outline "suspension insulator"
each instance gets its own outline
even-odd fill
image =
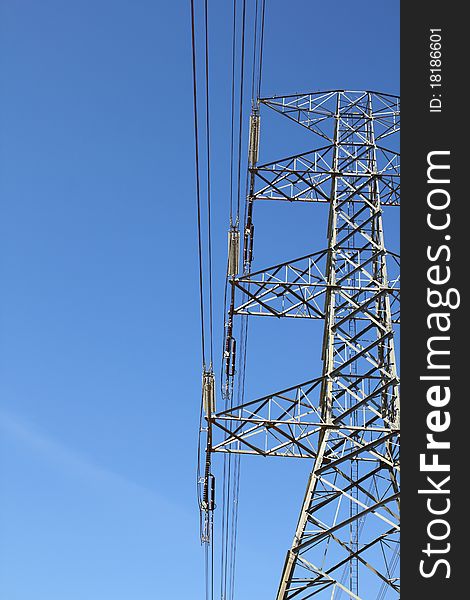
[[[250,117],[249,147],[249,166],[254,167],[258,161],[259,148],[260,128],[260,116],[258,112],[253,112]]]
[[[231,350],[229,374],[232,378],[235,374],[236,354],[236,340],[235,338],[231,338]]]
[[[245,228],[244,235],[244,239],[243,254],[244,264],[247,264],[248,252],[249,237],[250,238],[249,230]]]
[[[204,486],[203,497],[200,504],[200,509],[204,512],[214,511],[216,507],[215,498],[215,489],[216,491],[215,476],[210,472],[204,480]]]
[[[239,230],[235,229],[230,229],[228,233],[228,275],[233,276],[237,275],[239,271],[239,256],[240,238],[240,234]]]
[[[225,369],[227,377],[232,377],[235,375],[236,353],[236,341],[234,337],[228,336],[226,340],[224,356],[225,356]]]
[[[244,232],[244,252],[243,257],[245,266],[251,264],[253,257],[253,246],[254,230],[254,226],[252,218],[253,217],[254,197],[250,195],[247,202],[247,215],[245,227]]]
[[[208,417],[215,412],[215,379],[213,371],[205,371],[203,374],[203,406],[205,413]]]
[[[251,192],[249,198],[248,196],[247,211],[247,227],[250,223],[251,224],[253,216],[254,200],[254,196]]]
[[[208,508],[209,512],[214,510],[216,506],[215,501],[215,477],[213,474],[209,474],[208,479],[209,477],[209,485]]]
[[[252,223],[250,227],[249,241],[247,255],[247,262],[251,264],[251,263],[253,259],[253,250],[254,230],[254,224]]]
[[[253,223],[247,223],[247,227],[245,228],[244,241],[244,264],[251,264],[253,257],[253,245],[254,231],[254,227]]]

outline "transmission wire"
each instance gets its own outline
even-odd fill
[[[240,54],[239,89],[238,103],[235,98],[237,51],[237,0],[233,0],[232,42],[231,119],[230,168],[230,226],[238,226],[240,221],[242,148],[243,128],[243,104],[245,71],[246,0],[242,3]],[[238,503],[240,479],[240,455],[235,456],[233,465],[231,453],[224,455],[222,517],[222,528],[221,532],[222,542],[220,592],[222,600],[233,600],[238,521]],[[260,90],[261,80],[262,50],[264,31],[265,0],[256,0],[252,73],[252,98],[255,94],[255,89]],[[239,403],[243,402],[246,364],[246,344],[248,321],[244,316],[242,324],[240,345],[238,397]],[[228,277],[226,277],[224,292],[224,327],[227,304]],[[232,391],[228,389],[228,397],[224,393],[226,408],[233,405]],[[233,200],[235,184],[237,197],[237,211],[234,219]],[[238,108],[238,135],[235,139],[235,114]],[[221,386],[223,389],[223,364],[221,370]],[[248,172],[245,191],[248,192]],[[259,53],[259,64],[257,60],[257,49]],[[245,205],[245,221],[246,219],[246,203]],[[235,165],[235,152],[237,156]]]
[[[231,135],[230,158],[230,227],[233,223],[233,175],[234,153],[234,130],[235,126],[234,122],[235,116],[235,66],[236,60],[235,56],[236,46],[236,18],[237,10],[236,12],[237,0],[233,0],[233,10],[232,33],[232,61],[231,84]]]
[[[256,72],[255,66],[256,64],[257,37],[258,19],[258,8],[259,0],[256,0],[255,9],[254,35],[252,66],[253,64],[252,73],[252,82],[251,86],[252,96],[252,103],[254,99],[255,80]]]
[[[237,223],[239,220],[241,198],[240,194],[241,188],[241,161],[243,122],[243,102],[244,80],[245,34],[246,12],[246,0],[243,0],[242,11],[242,23],[241,46],[240,71],[240,84],[239,107],[239,122],[238,145],[238,162],[237,185]]]
[[[235,591],[235,574],[237,539],[238,529],[238,507],[240,484],[240,474],[241,458],[239,454],[235,455],[233,494],[231,504],[231,530],[230,535],[231,539],[229,577],[229,595],[227,600],[233,600]],[[259,0],[256,0],[254,23],[252,75],[252,105],[254,105],[255,88],[258,90],[257,101],[261,84],[262,47],[264,32],[264,25],[265,3],[263,0],[260,19],[260,40],[258,43],[258,26]],[[238,405],[243,404],[244,400],[247,348],[248,326],[248,320],[247,316],[243,316],[241,331],[241,351],[239,361]],[[249,174],[247,170],[245,186],[245,198],[248,194],[249,184]],[[238,171],[239,175],[238,184],[240,190],[241,154],[239,145],[239,158]],[[257,49],[260,55],[259,66],[257,70],[257,61],[256,59]],[[247,205],[245,201],[245,210],[244,221],[246,221],[247,213]],[[241,144],[241,116],[240,121],[239,143]],[[239,101],[242,101],[242,93]],[[240,105],[240,115],[242,113]]]
[[[191,28],[192,50],[192,65],[193,87],[193,102],[194,124],[195,146],[196,180],[197,216],[198,250],[199,280],[200,316],[201,326],[202,362],[205,367],[205,328],[204,313],[203,282],[203,266],[202,243],[201,218],[201,204],[200,181],[199,152],[198,115],[197,90],[196,46],[195,35],[194,0],[190,0],[191,12]]]
[[[244,77],[245,31],[246,23],[246,0],[243,0],[241,24],[241,50],[239,84],[240,88],[238,102],[237,174],[236,180],[237,208],[235,221],[233,217],[233,198],[235,139],[235,76],[236,54],[236,17],[237,13],[236,0],[234,0],[233,11],[232,58],[232,82],[231,123],[232,127],[231,134],[231,157],[230,224],[238,227],[240,219],[240,201],[241,157],[243,125],[242,115],[243,101]],[[224,498],[223,527],[221,590],[221,597],[225,599],[231,596],[230,587],[233,560],[231,551],[233,546],[231,539],[233,535],[233,530],[229,525],[233,511],[233,506],[231,500],[233,493],[232,478],[233,474],[232,459],[230,453],[224,463]],[[230,558],[228,557],[230,547]]]
[[[196,187],[199,281],[199,294],[203,372],[206,370],[206,333],[204,291],[204,261],[203,254],[201,194],[200,146],[197,87],[197,60],[195,22],[195,9],[194,0],[190,0],[191,26],[192,66],[193,90],[194,133],[195,139]],[[208,0],[205,0],[205,106],[207,178],[207,226],[209,297],[209,334],[210,366],[212,370],[213,356],[212,259],[211,220],[211,201],[210,142],[209,86]],[[205,580],[206,600],[212,600],[214,596],[214,550],[212,541],[213,527],[213,520],[211,514],[205,524],[201,514],[200,521],[201,532],[207,536],[205,543]],[[200,507],[200,492],[199,488],[201,445],[202,415],[202,401],[201,406],[198,446],[198,498]],[[207,530],[202,531],[205,525]]]
[[[207,208],[208,230],[208,260],[209,264],[208,268],[209,274],[209,315],[210,361],[211,369],[213,362],[213,305],[212,282],[212,258],[211,213],[211,177],[210,144],[210,129],[209,74],[209,36],[208,13],[208,0],[205,0],[204,18],[205,24],[205,81],[206,103],[206,145],[207,167]]]
[[[261,94],[262,70],[263,62],[264,35],[266,4],[266,0],[262,0],[261,21],[261,30],[259,46],[259,55],[258,78],[258,84],[257,97],[259,101]]]
[[[221,532],[221,564],[220,593],[221,599],[226,598],[227,588],[227,571],[228,565],[227,561],[228,541],[228,527],[230,504],[229,500],[230,494],[231,472],[231,454],[224,454],[223,479],[222,519]],[[233,206],[234,184],[235,128],[235,85],[236,51],[237,0],[233,0],[232,29],[232,36],[231,101],[231,129],[230,152],[230,207],[229,222],[231,228],[234,224]],[[225,279],[224,300],[224,330],[225,328],[225,318],[227,306],[228,274]],[[221,382],[222,394],[225,396],[225,391],[222,383],[223,377],[223,361],[222,359],[221,370]],[[228,408],[229,398],[225,397],[225,407]],[[234,223],[238,226],[238,216]],[[222,356],[224,352],[224,343],[223,341]],[[230,396],[230,391],[227,387],[227,392]],[[228,258],[227,260],[227,274],[228,272]]]

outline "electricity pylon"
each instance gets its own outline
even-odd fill
[[[385,249],[382,218],[383,206],[399,206],[399,156],[392,141],[399,129],[399,99],[382,93],[338,90],[261,99],[251,115],[249,164],[250,184],[244,228],[243,267],[238,269],[238,232],[230,233],[228,278],[231,292],[226,328],[225,380],[228,391],[235,376],[235,320],[241,315],[286,318],[323,319],[322,372],[312,379],[240,404],[230,402],[218,412],[212,397],[206,400],[207,449],[208,465],[215,452],[305,458],[313,462],[293,541],[285,560],[276,599],[339,598],[370,599],[399,598],[399,385],[394,345],[394,326],[399,320],[397,257]],[[329,203],[328,246],[311,254],[252,272],[253,205],[260,201]],[[323,139],[318,149],[266,164],[257,164],[260,124],[259,107],[271,108]]]

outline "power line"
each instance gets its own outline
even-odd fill
[[[230,227],[233,223],[233,173],[234,151],[234,131],[235,125],[234,121],[235,117],[235,71],[236,55],[235,57],[236,49],[236,36],[237,0],[233,0],[233,9],[232,32],[232,61],[231,84],[231,134],[230,157]]]
[[[240,72],[240,83],[239,106],[239,122],[238,145],[238,158],[237,181],[237,224],[239,220],[241,197],[240,198],[241,167],[241,155],[242,143],[243,121],[242,117],[243,115],[243,97],[244,85],[245,41],[246,8],[246,0],[243,0],[242,11],[242,22],[241,45]]]
[[[258,15],[259,9],[258,11],[259,0],[256,0],[255,7],[254,30],[253,53],[252,62],[253,66],[252,71],[252,82],[251,86],[252,96],[252,104],[254,99],[255,80],[256,68],[255,70],[256,61],[257,39],[258,19]]]
[[[211,227],[211,193],[210,120],[209,93],[209,37],[208,14],[208,0],[205,0],[204,15],[205,39],[204,65],[205,83],[205,128],[207,191],[207,248],[209,292],[209,344],[210,364],[207,372],[206,355],[205,290],[204,281],[204,263],[202,225],[201,188],[200,148],[197,83],[197,49],[194,0],[190,0],[191,22],[193,97],[195,148],[198,252],[199,270],[199,295],[201,330],[202,359],[203,369],[203,383],[205,387],[206,375],[212,373],[213,357],[213,305],[212,282],[212,250]],[[203,423],[203,407],[205,388],[203,388],[203,399],[201,407],[198,447],[198,499],[201,512],[200,517],[201,539],[205,544],[205,580],[206,600],[212,600],[214,596],[214,556],[213,541],[212,496],[208,503],[207,488],[210,477],[210,455],[207,455],[203,479],[204,491],[202,500],[199,493],[199,487],[201,476],[201,434]],[[206,453],[210,450],[210,442],[208,437]]]
[[[241,462],[239,454],[232,457],[230,453],[224,460],[224,485],[222,534],[221,587],[221,597],[225,600],[233,600],[235,591],[235,574],[237,543]],[[237,172],[236,184],[237,188],[237,207],[236,226],[240,221],[241,188],[241,169],[242,165],[241,154],[243,134],[243,111],[245,68],[246,4],[244,0],[242,8],[240,52],[240,65],[238,107]],[[251,85],[252,105],[257,104],[258,98],[254,96],[260,88],[265,3],[256,0],[254,15],[252,67]],[[246,356],[248,325],[248,320],[243,317],[241,328],[240,351],[238,363],[238,403],[243,402],[246,365]],[[235,26],[236,4],[234,1],[234,19],[232,47],[232,111],[231,154],[231,185],[233,181],[234,115],[235,106],[234,93],[235,85],[234,81],[235,71]],[[249,188],[249,180],[247,171],[245,197]],[[231,224],[233,211],[231,202],[230,210]],[[244,224],[247,217],[245,202]],[[232,396],[228,400],[232,405]],[[231,431],[231,422],[228,427]],[[225,307],[227,301],[225,296]]]
[[[238,104],[238,127],[237,150],[236,181],[236,187],[237,207],[235,224],[233,218],[233,189],[235,145],[235,82],[237,9],[236,0],[234,0],[233,15],[232,56],[231,141],[231,188],[230,211],[230,224],[238,227],[240,219],[241,189],[241,159],[243,127],[243,103],[245,70],[245,41],[246,19],[246,0],[242,4],[240,51],[240,66]],[[225,600],[233,597],[234,547],[234,527],[236,523],[235,512],[238,493],[238,487],[235,474],[238,470],[238,459],[234,465],[230,454],[224,462],[224,498],[222,532],[221,585],[221,597]]]
[[[257,96],[259,100],[261,93],[262,69],[263,61],[264,36],[266,3],[266,0],[262,0],[261,19],[261,27],[260,42],[259,55],[258,78],[258,85]]]
[[[204,43],[205,139],[201,140],[199,132],[197,52],[195,0],[191,0],[191,20],[193,79],[194,125],[196,155],[197,221],[198,241],[202,355],[204,374],[213,372],[213,295],[212,262],[211,163],[210,79],[209,16],[208,0],[203,3]],[[239,228],[241,201],[242,144],[244,132],[243,121],[246,69],[247,9],[246,0],[233,0],[232,43],[230,163],[230,229]],[[240,457],[229,454],[224,459],[221,541],[222,545],[220,587],[220,592],[222,600],[233,600],[238,521],[238,503],[240,484]],[[214,594],[213,498],[207,503],[207,491],[208,479],[213,478],[210,472],[211,443],[210,422],[204,428],[204,409],[201,405],[200,431],[198,453],[202,451],[201,436],[206,435],[206,453],[210,461],[206,460],[204,474],[201,473],[202,463],[198,457],[198,481],[204,485],[204,494],[200,496],[202,540],[205,544],[205,572],[206,600],[212,599]],[[252,96],[260,87],[264,14],[264,0],[257,0],[254,14],[252,74]],[[237,379],[238,400],[243,397],[246,357],[247,320],[245,318],[240,333],[240,349]],[[205,154],[207,205],[207,234],[204,239],[200,156]],[[233,289],[229,284],[228,268],[224,294],[224,312],[230,306],[228,313],[230,322],[233,317]],[[223,395],[227,408],[233,404],[234,368],[232,375],[226,374],[227,380]],[[235,347],[233,347],[233,367],[235,364]],[[236,193],[236,215],[233,209]],[[231,336],[231,324],[227,332],[227,336]],[[208,372],[206,361],[208,357],[210,361]],[[230,300],[227,293],[230,286],[231,293]],[[245,190],[248,191],[248,176]]]
[[[228,459],[229,464],[226,502],[229,502],[224,514],[225,538],[224,542],[228,545],[224,550],[225,559],[224,568],[224,600],[233,600],[235,591],[235,575],[237,542],[241,462],[239,453],[232,459],[230,453]],[[257,104],[258,96],[255,102],[255,89],[259,95],[262,60],[262,48],[264,36],[264,21],[265,5],[263,1],[261,6],[257,0],[254,15],[253,39],[252,78],[252,105]],[[241,53],[239,111],[238,164],[237,191],[238,197],[237,224],[239,219],[241,180],[241,152],[242,128],[244,68],[246,13],[246,3],[243,7]],[[241,328],[240,351],[238,366],[238,404],[243,403],[246,366],[246,358],[248,327],[248,319],[243,316]],[[245,197],[247,196],[249,187],[249,180],[247,171]],[[245,223],[247,217],[245,204]]]
[[[211,169],[210,146],[210,117],[209,113],[210,109],[209,82],[209,35],[208,12],[208,0],[205,0],[204,18],[205,24],[205,71],[206,113],[206,145],[207,167],[207,207],[208,229],[208,257],[209,265],[208,269],[209,273],[209,320],[210,342],[210,363],[212,369],[213,359],[213,304],[212,281],[212,247],[211,224],[212,217],[211,214]]]
[[[237,58],[237,22],[238,18],[237,0],[233,0],[232,31],[232,62],[231,85],[231,128],[230,151],[230,227],[238,227],[240,219],[240,185],[241,163],[242,125],[242,115],[244,68],[245,27],[246,15],[246,0],[243,0],[241,23],[241,39],[240,46],[241,60],[239,80],[238,109],[238,137],[235,142],[236,95],[235,97],[236,81],[235,77]],[[222,600],[228,599],[231,595],[230,589],[233,555],[232,535],[233,493],[233,462],[230,454],[224,457],[223,482],[222,522],[221,537],[221,571],[220,592]],[[227,384],[225,391],[227,405],[232,403],[231,397],[232,393],[231,386]],[[235,219],[233,213],[233,201],[235,179],[236,183],[237,208]],[[228,274],[225,282],[224,305],[224,322],[227,306],[227,294]],[[238,159],[235,167],[235,154],[236,150]]]
[[[205,357],[205,332],[203,286],[203,264],[202,241],[201,214],[200,172],[199,159],[199,143],[198,120],[197,83],[196,49],[195,28],[195,21],[194,0],[190,0],[191,14],[192,63],[193,91],[194,134],[195,136],[195,153],[196,175],[197,222],[198,244],[199,285],[200,312],[201,330],[202,356],[203,366],[206,362]]]

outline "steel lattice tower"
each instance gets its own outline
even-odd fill
[[[374,92],[330,91],[262,99],[251,115],[249,170],[250,184],[244,232],[243,266],[241,274],[237,266],[238,239],[235,231],[231,236],[228,279],[231,287],[231,298],[226,327],[226,390],[232,386],[235,376],[235,321],[242,316],[270,316],[324,320],[322,371],[315,378],[237,405],[232,399],[219,412],[206,394],[207,454],[206,474],[215,452],[306,458],[313,464],[292,545],[288,550],[276,599],[280,600],[320,598],[399,598],[399,385],[394,345],[394,325],[398,323],[398,301],[397,257],[385,249],[382,219],[383,206],[399,206],[399,156],[392,141],[399,129],[399,98]],[[328,247],[299,258],[252,272],[253,207],[259,200],[320,203],[329,203]],[[257,164],[260,122],[259,107],[272,109],[311,131],[322,144],[315,150],[267,164]],[[206,500],[210,494],[206,477]]]

